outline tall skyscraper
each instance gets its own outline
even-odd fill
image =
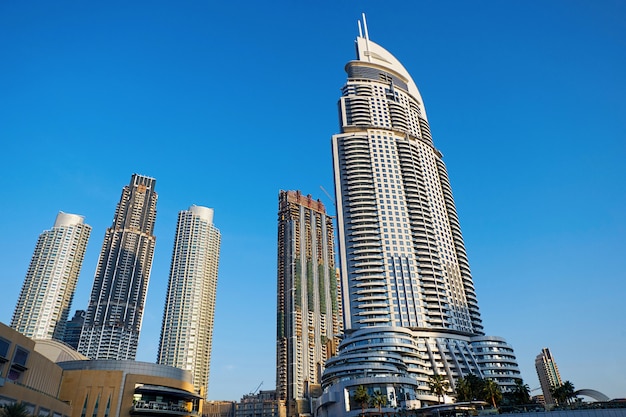
[[[91,230],[90,226],[84,223],[84,218],[78,215],[59,212],[51,230],[45,231],[41,234],[37,242],[11,322],[11,327],[30,338],[39,339],[53,339],[62,340],[77,282]]]
[[[393,55],[369,39],[365,19],[356,42],[357,58],[345,66],[348,78],[339,101],[341,133],[332,136],[332,144],[338,223],[339,258],[346,337],[341,344],[339,355],[328,361],[323,383],[325,387],[335,386],[351,395],[359,384],[379,390],[387,397],[389,407],[413,407],[436,403],[439,399],[429,388],[427,380],[435,374],[445,377],[453,388],[457,378],[470,374],[491,378],[507,389],[519,375],[513,352],[503,339],[485,337],[476,295],[446,168],[441,153],[434,146],[422,98],[409,73]],[[483,367],[474,352],[490,351],[492,344],[508,354],[502,361],[489,359],[489,367]]]
[[[91,359],[135,360],[156,238],[153,233],[156,216],[157,195],[155,191],[155,179],[144,176],[133,174],[129,185],[124,187],[120,200],[117,206],[112,226],[107,229],[99,259],[78,350]]]
[[[561,379],[557,365],[549,349],[547,348],[543,348],[540,354],[535,358],[535,367],[543,394],[546,406],[550,407],[556,404],[552,394],[551,390],[562,385],[563,383]]]
[[[209,208],[194,205],[187,210],[179,213],[167,294],[165,305],[157,363],[192,371],[195,389],[206,397],[208,390],[218,271],[221,234],[213,224],[214,211]]]
[[[278,400],[285,400],[288,416],[311,415],[310,398],[312,391],[320,391],[321,378],[325,361],[334,354],[335,341],[340,331],[339,303],[337,291],[337,277],[334,261],[334,232],[332,218],[326,214],[324,205],[308,196],[304,196],[298,191],[279,191],[278,231],[277,372],[276,378]]]

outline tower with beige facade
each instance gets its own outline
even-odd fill
[[[129,185],[124,187],[115,214],[112,226],[107,229],[99,259],[86,315],[78,347],[79,352],[92,359],[135,360],[156,239],[153,233],[156,216],[157,195],[155,191],[156,179],[145,176],[133,174]]]
[[[221,236],[219,230],[213,225],[214,209],[194,205],[179,213],[163,319],[157,363],[191,371],[195,389],[206,397],[208,390],[212,344]]]
[[[543,348],[540,354],[535,358],[535,366],[538,377],[544,398],[545,404],[548,406],[552,406],[556,403],[552,395],[552,389],[559,387],[563,384],[556,362],[553,357],[550,350],[547,348]]]
[[[321,378],[326,360],[333,355],[337,337],[340,331],[339,303],[337,291],[337,277],[334,262],[334,231],[332,219],[327,213],[322,203],[296,191],[279,191],[278,231],[277,370],[277,399],[285,401],[288,416],[311,415],[310,398],[320,392]]]

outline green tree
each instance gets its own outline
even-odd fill
[[[494,381],[490,379],[485,379],[484,382],[483,393],[485,401],[490,402],[494,408],[497,408],[497,404],[502,400],[502,392],[498,384]]]
[[[0,417],[31,417],[26,407],[23,403],[14,403],[9,405],[5,405],[0,411]]]
[[[530,397],[530,389],[528,385],[524,384],[523,380],[520,378],[515,380],[515,386],[513,390],[514,398],[516,405],[529,404],[531,400]]]
[[[472,400],[471,393],[471,388],[470,383],[465,377],[461,377],[456,381],[455,392],[457,402],[467,402]]]
[[[378,390],[376,390],[371,400],[373,406],[378,408],[379,415],[382,411],[381,408],[387,404],[387,397]]]
[[[483,399],[483,390],[485,382],[484,379],[473,374],[469,374],[464,377],[459,378],[456,383],[455,395],[457,396],[456,401],[459,402],[474,401]]]
[[[445,377],[436,373],[434,375],[429,377],[428,385],[432,393],[436,395],[439,403],[441,404],[440,398],[442,398],[449,389],[449,383]]]
[[[370,396],[366,388],[362,385],[359,385],[355,391],[353,396],[353,400],[362,407],[362,414],[365,414],[365,410],[366,408],[369,404],[370,400]]]
[[[565,398],[567,403],[570,404],[574,401],[571,401],[576,397],[574,385],[569,381],[565,381],[562,386],[564,391]]]
[[[574,385],[570,381],[566,381],[559,386],[550,388],[551,393],[558,406],[564,406],[570,404],[572,399],[576,397]]]
[[[481,377],[477,376],[473,374],[469,374],[467,377],[470,387],[470,393],[471,397],[470,401],[479,400],[483,400],[483,392],[485,383],[485,379]]]
[[[531,403],[530,393],[530,389],[528,385],[524,383],[521,378],[514,378],[515,386],[509,391],[503,393],[503,397],[501,405],[512,406],[519,406],[526,405]]]
[[[564,405],[563,390],[560,385],[558,386],[551,386],[550,389],[550,393],[553,399],[556,403],[558,405]]]

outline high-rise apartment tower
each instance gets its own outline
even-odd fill
[[[206,397],[208,390],[218,271],[221,235],[213,223],[214,209],[194,205],[187,210],[179,212],[163,319],[157,363],[192,371],[195,389]]]
[[[337,336],[340,331],[339,302],[337,291],[337,274],[334,262],[334,232],[332,218],[327,214],[323,204],[297,191],[279,191],[278,231],[277,370],[276,380],[278,400],[285,400],[288,416],[311,415],[310,398],[314,391],[320,391],[321,377],[326,360],[334,354]]]
[[[552,395],[552,389],[561,386],[563,383],[561,379],[557,365],[549,349],[547,348],[543,348],[540,354],[535,358],[535,367],[543,394],[546,406],[552,406],[556,403]]]
[[[356,387],[363,385],[387,395],[389,407],[411,407],[435,403],[438,399],[428,386],[428,379],[436,374],[445,377],[452,388],[459,377],[472,374],[493,379],[506,389],[514,385],[514,379],[519,373],[513,352],[503,339],[485,337],[476,295],[450,184],[441,152],[434,146],[422,97],[409,73],[393,55],[369,39],[365,19],[356,42],[357,58],[345,66],[348,77],[339,102],[341,132],[332,137],[332,147],[337,207],[340,275],[342,283],[344,322],[347,337],[342,342],[339,355],[328,361],[323,383],[325,387],[335,385],[351,395]],[[493,347],[506,353],[497,365],[490,359],[488,368],[483,368],[475,353]]]
[[[71,305],[91,230],[90,226],[84,223],[84,218],[78,215],[59,212],[52,229],[43,232],[38,239],[11,322],[12,328],[33,339],[63,339]]]
[[[85,355],[92,359],[135,360],[136,353],[147,291],[156,238],[153,234],[156,212],[157,195],[155,191],[155,179],[144,176],[133,174],[129,185],[124,187],[120,200],[117,206],[112,226],[107,229],[99,259],[78,350]]]

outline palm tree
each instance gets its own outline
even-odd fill
[[[515,401],[517,405],[530,404],[530,389],[528,385],[523,383],[523,381],[521,378],[515,380],[515,386],[513,390],[514,398],[515,396]]]
[[[456,382],[455,393],[457,402],[464,402],[472,400],[471,393],[471,389],[470,382],[464,377],[460,377]]]
[[[550,391],[552,395],[558,406],[564,406],[570,404],[571,399],[575,398],[575,392],[574,385],[570,381],[566,381],[558,386],[550,388]]]
[[[564,392],[561,385],[557,386],[554,386],[550,387],[550,392],[553,398],[558,406],[564,405],[565,401],[565,399],[563,393]]]
[[[24,403],[14,403],[9,405],[5,405],[0,411],[0,417],[31,417]]]
[[[571,400],[576,397],[574,385],[569,381],[565,381],[561,386],[560,388],[561,388],[563,392],[563,396],[566,404],[571,404]]]
[[[370,396],[367,390],[363,385],[359,385],[361,386],[358,386],[354,393],[353,397],[354,401],[362,407],[362,413],[364,416],[365,412],[365,409],[368,405],[370,401]]]
[[[433,376],[429,377],[428,385],[432,393],[436,395],[438,400],[438,403],[441,404],[441,401],[439,401],[439,398],[444,396],[447,391],[448,391],[449,387],[449,383],[444,376],[435,373]]]
[[[485,382],[484,379],[473,374],[469,374],[464,377],[459,378],[456,383],[455,395],[457,396],[456,401],[458,402],[473,401],[477,400],[482,399],[483,395],[483,390]]]
[[[373,405],[378,408],[379,415],[381,412],[381,407],[386,405],[387,403],[387,397],[378,390],[374,391],[374,395],[371,400]]]
[[[485,382],[484,378],[477,376],[473,374],[466,375],[466,380],[468,381],[470,389],[470,397],[469,401],[472,401],[482,399]]]
[[[497,408],[497,404],[502,400],[502,393],[500,388],[498,384],[494,381],[490,379],[486,379],[484,382],[483,392],[485,400],[491,402],[494,408]]]

